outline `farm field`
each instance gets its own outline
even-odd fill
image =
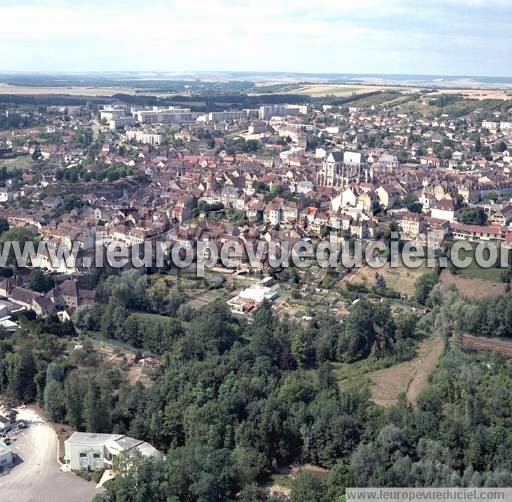
[[[101,96],[108,97],[118,93],[127,94],[136,94],[136,89],[127,87],[38,87],[10,85],[4,83],[0,83],[0,94],[21,95],[60,95],[83,96]]]
[[[464,334],[461,339],[462,347],[466,349],[479,351],[482,350],[495,351],[507,357],[512,357],[512,340],[505,340],[501,338],[493,338],[481,337]]]
[[[410,86],[367,84],[358,85],[346,84],[313,84],[311,85],[304,85],[294,88],[289,88],[286,92],[297,94],[305,94],[314,97],[321,97],[331,95],[338,97],[346,97],[354,94],[359,94],[378,91],[399,91],[405,94],[415,93],[420,91],[420,87],[416,86]],[[425,94],[424,98],[427,99],[435,97],[442,94],[458,94],[468,99],[481,100],[491,99],[504,100],[511,99],[512,93],[511,89],[483,89],[485,88],[472,89],[463,86],[459,87],[444,88]]]
[[[303,94],[315,97],[319,97],[331,95],[339,97],[345,97],[357,94],[380,91],[400,91],[408,93],[415,92],[420,88],[395,86],[375,85],[361,85],[339,84],[317,84],[315,85],[308,85],[300,86],[295,89],[291,89],[286,92],[297,94]]]

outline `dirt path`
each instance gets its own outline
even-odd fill
[[[430,375],[431,375],[434,370],[438,360],[442,353],[444,348],[444,344],[442,338],[438,336],[435,339],[431,351],[427,353],[425,358],[420,362],[412,379],[409,383],[406,395],[407,402],[412,406],[415,407],[417,403],[417,397],[426,384]]]

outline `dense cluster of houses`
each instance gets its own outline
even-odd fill
[[[35,141],[42,130],[34,130],[20,148],[44,157],[39,172],[25,171],[16,183],[8,179],[0,189],[0,214],[13,226],[31,226],[50,247],[78,245],[84,255],[93,251],[96,243],[118,241],[130,246],[152,240],[195,246],[198,241],[237,239],[254,247],[274,241],[316,239],[335,231],[341,238],[376,239],[396,222],[403,238],[422,241],[430,231],[439,245],[449,236],[458,239],[511,241],[512,157],[509,152],[512,130],[506,114],[497,112],[490,121],[477,112],[463,117],[407,115],[376,107],[340,109],[332,106],[269,106],[258,109],[200,114],[181,109],[149,109],[112,105],[101,111],[98,118],[84,116],[80,107],[66,109],[66,121],[52,108],[44,133],[60,135],[49,143]],[[4,281],[2,295],[42,313],[91,301],[87,293],[43,295],[29,294],[21,287]],[[120,165],[131,169],[131,177],[100,185],[88,182],[83,173]],[[480,226],[459,220],[462,208],[479,207],[488,215],[488,225]],[[225,146],[232,137],[255,141],[258,146],[253,152],[235,152]],[[49,256],[41,256],[43,266],[56,272],[77,273],[77,267],[51,261]],[[78,187],[80,203],[63,212],[67,186]],[[95,150],[77,145],[76,136],[84,137],[83,128],[96,134]],[[71,181],[56,174],[81,165],[83,178]],[[3,138],[5,144],[16,140]],[[239,257],[242,267],[246,257]]]

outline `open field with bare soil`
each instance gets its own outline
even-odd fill
[[[480,337],[464,334],[461,339],[462,347],[466,349],[481,351],[479,350],[496,351],[507,357],[512,357],[512,340],[504,340],[500,338],[493,339],[493,338]]]

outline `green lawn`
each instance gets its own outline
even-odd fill
[[[504,269],[498,267],[483,268],[478,264],[474,258],[476,246],[476,244],[472,244],[474,250],[470,251],[461,250],[459,254],[460,258],[464,259],[468,257],[473,258],[470,267],[458,269],[458,274],[469,278],[480,279],[501,283],[501,274]],[[498,261],[499,259],[499,249],[498,251]]]

